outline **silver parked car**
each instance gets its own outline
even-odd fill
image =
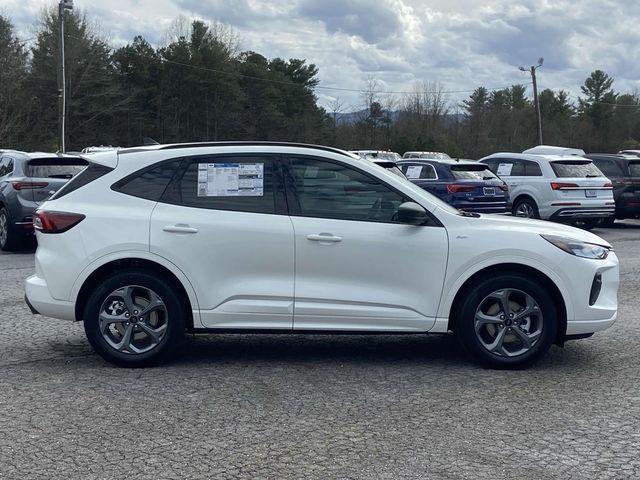
[[[11,150],[5,150],[0,153],[0,249],[9,251],[19,248],[29,236],[33,236],[33,228],[32,223],[33,215],[38,206],[49,198],[71,178],[87,166],[87,162],[79,157],[68,155],[45,153],[29,153]]]

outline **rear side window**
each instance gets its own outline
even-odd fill
[[[276,213],[276,166],[275,159],[270,155],[248,156],[213,157],[203,157],[188,160],[181,176],[167,190],[161,201],[192,207],[200,208],[270,214]]]
[[[539,164],[533,161],[523,161],[524,167],[524,175],[527,176],[543,176],[541,168]]]
[[[49,200],[53,200],[68,194],[88,184],[112,171],[114,169],[101,165],[92,163],[81,172],[74,177],[55,193]]]
[[[450,167],[453,178],[463,180],[465,179],[472,180],[489,180],[497,178],[490,170],[480,165],[476,166],[472,165],[453,165]]]
[[[633,162],[629,162],[629,171],[631,176],[636,177],[640,177],[640,162],[632,161]]]
[[[85,160],[79,158],[75,159],[53,157],[51,158],[34,159],[27,162],[25,168],[25,174],[27,177],[42,178],[55,178],[70,179],[85,169],[88,164]]]
[[[570,178],[601,177],[605,175],[590,161],[555,161],[550,163],[554,172],[558,178]]]
[[[180,164],[181,160],[166,161],[147,168],[135,173],[116,183],[113,187],[114,190],[129,195],[154,201],[160,200],[165,190],[176,173]]]

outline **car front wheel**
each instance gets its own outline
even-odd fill
[[[179,297],[174,293],[175,289],[151,271],[129,271],[112,275],[98,285],[88,299],[84,314],[84,326],[88,340],[99,355],[111,363],[125,367],[140,367],[153,365],[169,357],[183,338],[185,329],[185,308]]]
[[[455,315],[455,332],[464,347],[474,359],[483,365],[492,368],[521,368],[530,365],[547,352],[555,339],[558,326],[557,311],[553,300],[546,290],[535,282],[521,274],[505,274],[481,280],[477,285],[468,290]]]

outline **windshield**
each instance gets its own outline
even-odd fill
[[[69,179],[82,171],[87,165],[87,161],[80,159],[68,159],[55,157],[48,159],[37,159],[29,161],[25,170],[25,175],[29,177],[44,178],[60,178]]]
[[[573,178],[602,177],[604,176],[600,170],[590,161],[552,161],[551,165],[554,172],[558,178]]]
[[[633,162],[629,162],[629,171],[631,176],[636,177],[640,177],[640,161],[631,161]]]
[[[451,168],[451,172],[456,179],[481,180],[492,180],[498,178],[490,170],[482,165],[473,166],[459,165],[452,165]]]

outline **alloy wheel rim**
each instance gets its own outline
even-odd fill
[[[544,323],[542,312],[536,300],[530,295],[520,290],[505,288],[493,292],[485,297],[476,310],[474,321],[474,326],[476,337],[484,349],[493,354],[502,357],[514,357],[526,354],[538,343],[541,337]]]
[[[8,226],[6,217],[4,214],[0,214],[0,245],[4,246],[6,242],[8,233]]]
[[[169,319],[167,309],[162,299],[152,290],[146,287],[135,285],[128,285],[115,290],[108,295],[100,307],[99,316],[99,326],[102,337],[110,347],[122,353],[135,355],[145,353],[157,347],[163,340],[167,331]]]
[[[516,209],[516,216],[520,217],[531,218],[533,217],[533,207],[529,204],[525,202],[521,203],[520,203]]]

